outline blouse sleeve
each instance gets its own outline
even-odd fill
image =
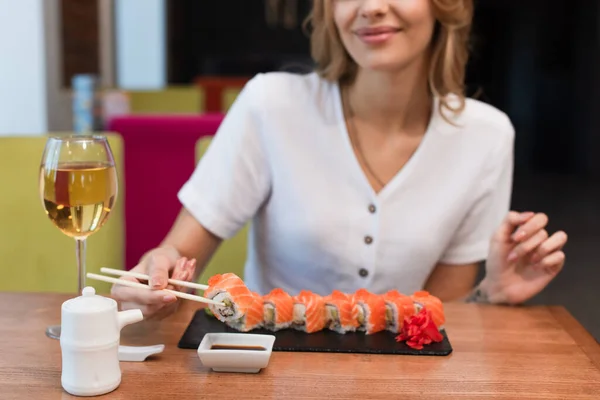
[[[230,238],[251,219],[265,200],[270,189],[270,176],[261,129],[261,105],[262,93],[260,85],[261,74],[249,81],[240,93],[226,115],[203,157],[201,159],[189,180],[185,183],[179,192],[178,197],[183,206],[191,213],[199,223],[214,234],[224,239]]]
[[[446,264],[464,264],[484,261],[488,255],[490,241],[493,234],[497,230],[509,211],[512,191],[513,173],[513,158],[514,128],[509,121],[507,131],[502,132],[504,137],[496,157],[491,157],[494,162],[490,166],[481,184],[482,189],[466,216],[458,228],[441,258],[440,262]]]

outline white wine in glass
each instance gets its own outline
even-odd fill
[[[48,138],[42,159],[40,171],[40,194],[45,212],[54,225],[64,234],[75,239],[78,276],[78,296],[82,293],[85,283],[86,270],[85,265],[86,241],[87,237],[100,229],[106,222],[117,199],[118,181],[113,155],[106,137],[98,135],[73,135],[71,136],[52,136]],[[47,327],[46,335],[55,339],[60,339],[60,325]]]

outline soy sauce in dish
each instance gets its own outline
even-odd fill
[[[260,351],[266,351],[266,348],[259,346],[236,345],[225,345],[215,344],[211,346],[211,350],[241,350]]]

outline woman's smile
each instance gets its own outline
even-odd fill
[[[388,41],[402,30],[396,27],[390,26],[379,26],[377,27],[368,27],[357,29],[355,33],[359,39],[363,42],[367,44],[380,44],[384,43]]]

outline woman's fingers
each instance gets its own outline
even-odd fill
[[[183,281],[190,281],[193,279],[195,270],[196,263],[196,259],[188,259],[182,256],[177,262],[175,267],[173,271],[172,279]],[[184,287],[173,285],[168,285],[166,288],[182,292],[189,291],[191,290]]]
[[[533,236],[518,245],[509,253],[508,257],[508,261],[511,262],[523,257],[531,252],[544,243],[544,242],[548,237],[548,232],[544,229],[540,229],[542,230],[537,231]]]
[[[513,241],[521,243],[530,238],[536,234],[541,230],[545,228],[548,222],[548,217],[543,213],[537,213],[526,222],[517,228],[517,230],[513,233],[512,237]]]
[[[567,234],[563,231],[558,231],[540,245],[533,254],[531,258],[531,263],[537,263],[550,253],[555,252],[562,249],[566,243],[568,239]]]
[[[188,260],[184,257],[180,257],[176,262],[172,274],[170,278],[176,280],[180,280],[184,281],[189,279],[187,269],[186,271],[185,266]],[[181,291],[181,287],[170,284],[168,284],[166,288],[172,290]]]
[[[509,242],[511,239],[511,235],[515,230],[516,228],[530,220],[535,214],[532,212],[522,212],[510,211],[505,217],[500,226],[496,231],[492,239],[498,242]]]
[[[149,275],[150,279],[148,283],[153,289],[162,289],[166,288],[168,284],[168,280],[172,267],[173,267],[171,259],[166,255],[157,253],[149,257],[147,270],[147,274]]]
[[[565,253],[562,251],[556,251],[546,256],[539,262],[533,265],[533,268],[537,270],[545,270],[548,274],[555,275],[559,273],[562,269],[564,265],[565,261]]]
[[[163,314],[167,315],[177,308],[178,298],[172,294],[160,289],[164,288],[182,292],[188,289],[175,285],[169,284],[167,278],[184,281],[189,281],[193,279],[195,270],[196,263],[195,259],[189,260],[184,257],[179,257],[174,264],[170,264],[168,258],[159,254],[153,256],[148,263],[148,275],[150,275],[151,289],[134,288],[118,284],[114,284],[111,291],[112,296],[121,303],[122,309],[140,309],[146,318]],[[137,279],[128,276],[124,276],[119,279],[140,283]]]
[[[196,259],[191,259],[186,262],[185,267],[186,270],[188,275],[186,279],[188,281],[190,281],[194,279],[195,273],[196,263],[197,265]],[[194,291],[194,289],[188,288],[181,288],[183,289],[189,293],[195,292]]]
[[[112,296],[118,301],[122,302],[135,303],[141,305],[158,305],[171,303],[177,300],[175,296],[169,293],[159,290],[154,290],[135,288],[117,284],[114,284],[111,291]],[[121,279],[139,283],[139,281],[132,277],[125,276],[120,278]]]

